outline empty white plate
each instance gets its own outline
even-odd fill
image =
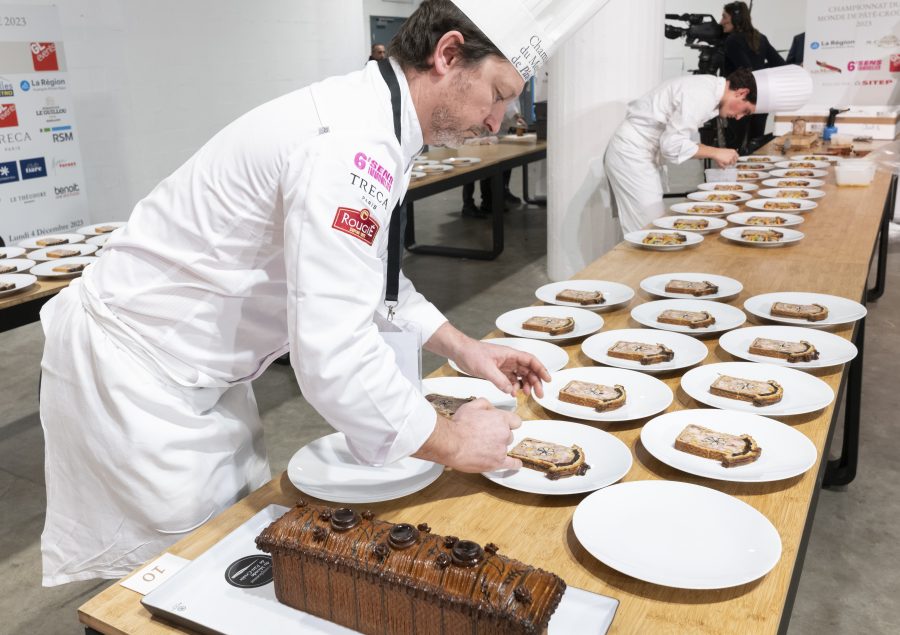
[[[89,236],[107,235],[120,228],[125,226],[126,222],[114,221],[94,224],[77,229],[77,232]],[[112,228],[114,228],[110,231],[97,231]]]
[[[815,208],[819,205],[815,202],[807,199],[777,198],[770,198],[768,199],[755,199],[745,202],[748,208],[764,211],[783,212],[797,214],[802,214]],[[765,206],[773,203],[796,203],[800,206],[791,205],[789,209],[770,209]]]
[[[53,270],[57,267],[72,264],[83,264],[88,266],[97,261],[99,259],[94,256],[82,256],[76,257],[65,258],[37,263],[29,272],[40,277],[55,278],[71,278],[79,276],[83,273],[84,269],[72,273]]]
[[[719,340],[719,345],[727,352],[736,357],[750,361],[762,363],[769,363],[799,369],[823,368],[846,363],[855,358],[858,351],[853,343],[839,336],[824,331],[795,326],[754,326],[734,330],[723,335]],[[790,362],[785,359],[753,354],[748,351],[755,338],[763,338],[795,342],[806,341],[813,345],[819,354],[819,359],[807,362]]]
[[[704,217],[695,214],[691,216],[664,216],[653,220],[653,225],[662,229],[680,231],[688,231],[700,234],[706,234],[723,228],[727,226],[727,222],[723,219],[712,216]],[[699,220],[705,220],[707,224],[705,228],[699,229],[688,229],[675,227],[676,222],[683,221],[697,221]]]
[[[800,188],[796,187],[777,187],[773,188],[765,188],[758,191],[756,195],[766,198],[771,198],[809,200],[821,198],[825,196],[825,192],[821,190],[804,187]],[[790,196],[794,192],[807,194],[804,196]]]
[[[713,409],[689,409],[663,414],[647,422],[641,431],[641,441],[650,454],[667,465],[691,474],[719,480],[738,482],[767,482],[793,477],[805,472],[815,464],[818,454],[815,446],[804,434],[785,424],[773,419],[754,414]],[[755,462],[726,468],[717,460],[693,455],[675,448],[675,439],[691,423],[719,432],[734,435],[748,434],[754,439],[761,450],[759,458]]]
[[[808,161],[804,160],[800,161],[795,160],[793,161],[780,161],[775,163],[775,167],[782,169],[796,170],[797,169],[823,169],[831,166],[831,161]]]
[[[287,469],[288,477],[297,488],[314,497],[338,503],[369,503],[395,499],[418,491],[428,486],[442,474],[444,467],[438,464],[410,457],[379,467],[374,467],[361,464],[352,456],[342,433],[335,433],[316,440],[296,452],[290,460]]]
[[[747,311],[756,316],[780,323],[811,328],[822,328],[852,323],[866,316],[868,310],[862,304],[842,297],[827,294],[804,292],[783,291],[754,296],[745,300],[744,307]],[[802,319],[774,316],[770,313],[772,305],[776,302],[781,302],[804,305],[811,304],[818,304],[826,307],[829,312],[825,319],[817,322],[812,322]]]
[[[801,241],[805,236],[801,231],[786,228],[782,227],[734,227],[722,230],[721,235],[727,239],[747,246],[763,248],[767,248],[780,247]],[[760,230],[766,230],[770,229],[778,232],[782,235],[780,239],[776,241],[756,241],[743,237],[743,233],[747,231]]]
[[[461,398],[473,397],[486,399],[495,407],[513,411],[517,404],[516,398],[502,392],[487,380],[471,377],[435,377],[422,379],[422,390],[425,395],[432,393]]]
[[[548,371],[552,373],[565,367],[569,361],[568,353],[560,347],[549,342],[534,339],[513,337],[511,338],[494,338],[482,340],[487,343],[502,345],[532,354],[543,364]],[[449,365],[456,371],[463,374],[467,374],[457,364],[454,360],[448,360]]]
[[[828,174],[827,170],[810,168],[793,168],[789,169],[780,169],[770,170],[769,176],[781,178],[817,178],[824,177]],[[802,171],[802,175],[797,173]]]
[[[544,495],[566,495],[590,492],[615,483],[627,474],[633,463],[632,454],[628,447],[616,437],[602,430],[580,423],[557,420],[524,420],[520,428],[513,430],[513,442],[509,445],[510,449],[527,437],[568,446],[577,445],[584,451],[585,463],[591,467],[584,475],[575,475],[554,480],[548,479],[544,472],[524,467],[518,470],[506,470],[484,473],[485,477],[498,484],[515,490]]]
[[[767,363],[737,362],[725,362],[697,367],[687,372],[681,379],[682,390],[697,401],[716,408],[727,410],[735,410],[768,416],[785,416],[803,414],[820,410],[828,406],[834,399],[834,393],[828,384],[816,377],[798,370]],[[711,384],[722,374],[743,379],[759,381],[773,380],[781,385],[784,393],[780,402],[771,405],[755,406],[750,402],[713,395],[709,390]]]
[[[680,250],[698,244],[703,241],[703,236],[695,232],[673,232],[660,230],[640,230],[628,233],[624,235],[624,239],[637,247],[653,250],[669,251]],[[684,242],[673,244],[658,245],[646,244],[642,241],[651,233],[656,234],[679,234],[684,236]]]
[[[54,257],[49,255],[55,252],[76,252],[71,256],[61,256],[64,258],[90,255],[97,251],[99,247],[95,244],[77,243],[76,244],[64,245],[43,248],[29,252],[29,258],[37,262],[60,260],[61,257]]]
[[[14,247],[7,246],[3,247],[0,247],[0,260],[7,259],[11,259],[18,258],[26,253],[26,249],[22,247]]]
[[[770,227],[774,228],[795,226],[804,223],[803,217],[799,215],[782,212],[766,212],[754,211],[752,212],[740,212],[727,216],[726,220],[732,224],[759,227]],[[779,225],[763,225],[750,223],[749,220],[754,217],[775,218],[780,218],[785,221]]]
[[[76,233],[61,233],[41,236],[20,241],[19,246],[28,250],[40,249],[46,246],[61,246],[65,244],[79,243],[85,241],[85,235]],[[67,241],[58,245],[50,245],[38,244],[38,241],[59,239]]]
[[[579,279],[549,283],[538,288],[535,293],[536,297],[547,304],[563,306],[568,306],[587,309],[595,311],[602,311],[611,309],[627,303],[633,298],[634,292],[632,288],[620,283],[608,281]],[[567,289],[582,291],[599,291],[603,293],[605,302],[598,305],[581,305],[576,303],[557,300],[556,296],[561,292]]]
[[[701,204],[694,202],[681,202],[670,206],[670,211],[676,214],[681,214],[689,216],[719,217],[736,212],[740,209],[738,205],[732,203],[722,202],[713,202]],[[723,211],[710,211],[713,205],[720,206]]]
[[[640,580],[671,587],[693,589],[712,589],[736,586],[756,580],[770,571],[781,557],[781,542],[778,532],[769,520],[754,508],[738,499],[710,488],[674,481],[648,480],[616,484],[593,493],[584,499],[575,510],[572,523],[575,536],[590,554],[612,568]]]
[[[451,157],[442,161],[442,163],[450,165],[459,166],[466,166],[475,164],[480,163],[482,159],[477,157]]]
[[[17,258],[15,259],[10,259],[0,260],[0,272],[1,274],[6,267],[13,267],[14,270],[6,272],[11,274],[18,273],[25,273],[36,264],[34,260],[23,258]]]
[[[413,170],[412,172],[411,170],[411,180],[417,180],[423,178],[424,178],[428,175],[424,172],[422,172],[417,170]]]
[[[670,292],[665,290],[666,285],[672,280],[684,280],[692,282],[701,282],[706,281],[718,286],[718,293],[696,297],[696,299],[713,300],[725,299],[738,295],[743,289],[743,285],[738,281],[732,278],[714,274],[686,272],[670,273],[651,276],[642,280],[640,286],[646,292],[660,297],[673,298],[695,299],[691,294]]]
[[[764,180],[762,184],[768,187],[778,188],[791,187],[804,187],[817,188],[824,185],[825,181],[818,179],[799,177],[789,178],[776,178]]]
[[[739,309],[730,305],[715,301],[688,299],[669,299],[648,302],[635,307],[631,312],[631,317],[641,324],[652,328],[695,335],[702,335],[730,330],[739,326],[746,321],[746,315]],[[711,314],[715,319],[715,323],[707,327],[699,328],[658,322],[657,317],[665,310],[705,311]]]
[[[503,314],[497,318],[496,323],[497,328],[510,335],[543,340],[564,340],[587,336],[601,329],[603,325],[603,319],[595,312],[581,308],[556,306],[532,306],[513,310]],[[522,324],[530,318],[535,316],[561,318],[572,317],[575,321],[574,331],[557,335],[552,335],[546,332],[529,330],[522,328]]]
[[[36,276],[28,273],[11,273],[7,274],[0,274],[0,283],[13,283],[15,287],[4,291],[0,291],[0,297],[14,294],[24,290],[35,284],[37,280]]]
[[[723,181],[721,182],[712,182],[702,183],[697,186],[701,191],[738,191],[749,192],[757,189],[758,185],[746,182],[728,181]],[[733,187],[738,187],[738,190],[728,189]]]
[[[708,356],[708,350],[705,344],[695,338],[683,334],[655,329],[621,329],[598,333],[586,339],[582,344],[582,351],[594,361],[610,366],[643,372],[656,373],[666,372],[695,365],[703,361]],[[663,344],[673,351],[674,355],[672,361],[643,365],[637,361],[608,356],[608,350],[618,341],[638,342],[652,345]]]
[[[686,197],[692,200],[703,202],[726,203],[735,204],[752,199],[752,195],[745,192],[721,192],[700,191],[689,193]],[[722,199],[716,197],[726,197]]]
[[[577,367],[554,372],[552,381],[544,384],[544,397],[540,398],[533,394],[535,401],[544,408],[565,416],[579,419],[595,421],[624,421],[649,417],[666,409],[671,403],[673,399],[672,391],[665,383],[645,373],[617,368],[595,367]],[[559,391],[573,380],[612,386],[617,384],[624,386],[626,393],[626,403],[618,409],[598,413],[593,407],[564,402],[558,399]]]

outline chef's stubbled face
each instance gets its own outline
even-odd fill
[[[489,56],[473,65],[456,67],[442,79],[435,89],[440,91],[427,128],[424,132],[425,142],[430,145],[456,147],[463,144],[466,138],[498,133],[508,103],[518,96],[525,83],[510,62],[495,56]]]

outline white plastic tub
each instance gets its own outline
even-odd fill
[[[872,182],[875,172],[875,164],[871,161],[856,159],[847,159],[839,162],[835,167],[835,172],[836,182],[838,186],[867,186]]]

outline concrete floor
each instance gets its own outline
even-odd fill
[[[790,626],[791,635],[818,635],[824,633],[900,633],[900,614],[896,609],[900,591],[900,502],[893,487],[900,481],[900,438],[895,427],[897,405],[894,378],[900,376],[900,241],[892,243],[887,294],[870,309],[867,327],[861,461],[858,477],[845,491],[822,491]],[[75,583],[49,589],[41,589],[39,542],[44,513],[43,446],[37,403],[38,369],[43,340],[38,324],[0,334],[0,373],[4,386],[0,401],[0,562],[4,575],[0,576],[0,634],[76,634],[82,632],[76,617],[76,608],[111,582],[107,581]],[[461,330],[477,337],[491,330],[496,316],[505,310],[533,303],[533,290],[547,281],[545,209],[531,205],[511,210],[506,219],[506,251],[492,263],[408,254],[403,271]],[[281,471],[298,447],[332,430],[302,399],[289,367],[273,365],[254,385],[262,414],[273,471]],[[460,195],[458,190],[420,202],[416,207],[419,241],[486,247],[489,243],[489,221],[459,218]],[[427,353],[422,363],[427,374],[443,361]],[[697,171],[680,173],[687,185],[698,182]],[[519,171],[515,172],[512,189],[520,191]]]

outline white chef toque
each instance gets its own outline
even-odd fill
[[[752,73],[756,81],[757,91],[756,113],[788,112],[798,110],[806,104],[812,95],[813,87],[812,79],[809,73],[801,67],[796,65],[785,65],[777,67],[758,70]]]
[[[476,25],[507,58],[526,81],[534,76],[535,72],[549,57],[565,39],[580,27],[610,0],[451,0],[455,5]]]

